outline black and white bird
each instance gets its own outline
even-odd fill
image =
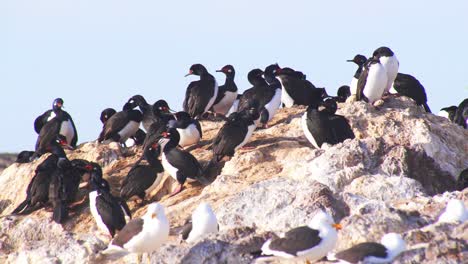
[[[372,242],[367,242],[358,244],[348,249],[341,251],[337,253],[331,253],[326,257],[329,261],[341,263],[346,264],[369,263],[390,263],[401,253],[406,250],[406,244],[401,235],[394,233],[389,233],[383,236],[380,243]]]
[[[170,196],[174,196],[183,190],[183,186],[187,178],[193,179],[198,181],[201,183],[206,185],[210,183],[203,174],[203,170],[197,159],[190,153],[177,147],[179,143],[180,136],[175,128],[169,128],[168,131],[163,132],[158,142],[161,147],[162,153],[162,164],[165,170],[177,181],[179,185]]]
[[[333,218],[327,213],[321,210],[317,213],[316,213],[308,225],[299,227],[292,229],[285,233],[284,237],[278,238],[273,238],[266,241],[261,248],[263,255],[267,255],[288,259],[299,260],[316,261],[324,257],[332,250],[333,250],[337,241],[337,230],[341,229],[341,225],[335,224]]]
[[[113,196],[110,192],[110,188],[109,184],[102,176],[102,168],[96,163],[92,163],[91,181],[91,191],[89,194],[90,211],[99,229],[104,232],[110,234],[112,238],[118,230],[122,230],[126,223],[125,217],[131,218],[130,210],[125,202],[120,199]]]
[[[155,120],[155,118],[153,112],[153,106],[147,103],[146,99],[141,95],[134,95],[126,102],[130,104],[132,109],[138,106],[143,115],[142,120],[142,124],[145,131],[148,131],[151,125]]]
[[[190,67],[189,73],[184,76],[195,75],[200,76],[200,80],[191,82],[187,88],[184,102],[183,103],[183,110],[188,113],[189,113],[191,117],[198,119],[212,107],[217,97],[218,93],[218,85],[215,78],[211,75],[203,65],[199,64],[195,64]]]
[[[113,239],[106,250],[104,250],[103,254],[112,254],[118,252],[145,253],[150,253],[158,249],[161,245],[167,241],[169,234],[169,222],[165,215],[164,208],[160,203],[153,203],[148,206],[147,211],[143,217],[134,219],[128,222],[124,227]]]
[[[389,93],[389,92],[396,77],[398,73],[399,66],[399,62],[396,56],[392,50],[389,48],[384,46],[377,49],[373,52],[373,58],[378,59],[382,65],[385,69],[387,76],[387,81],[386,86],[384,92],[384,94]]]
[[[56,143],[52,143],[49,150],[52,154],[47,157],[42,163],[37,166],[35,170],[35,174],[28,185],[26,192],[26,199],[21,203],[13,210],[12,214],[28,214],[32,212],[45,206],[48,202],[49,186],[52,175],[57,168],[57,163],[59,159],[66,159],[66,155],[63,149]]]
[[[438,223],[454,223],[458,222],[463,223],[467,220],[468,220],[468,210],[467,210],[463,201],[458,199],[451,199],[447,204],[446,208],[443,213],[439,216],[438,221]]]
[[[244,95],[242,94],[238,94],[235,101],[233,103],[231,107],[226,115],[227,116],[231,115],[233,113],[238,111],[238,109],[240,98]]]
[[[336,97],[332,97],[336,100],[335,101],[343,103],[346,102],[347,98],[351,96],[351,94],[350,87],[347,85],[343,85],[338,88],[337,95]]]
[[[226,76],[226,80],[224,85],[219,86],[218,94],[216,99],[212,107],[213,112],[225,116],[231,108],[234,102],[237,98],[237,93],[238,89],[236,83],[234,82],[235,72],[235,68],[231,65],[227,65],[216,71],[217,72],[223,72]]]
[[[63,105],[63,99],[57,98],[53,101],[53,105],[52,109],[45,112],[34,120],[34,129],[39,135],[43,126],[54,118],[59,116],[58,120],[60,121],[58,125],[58,133],[66,137],[68,144],[75,148],[78,140],[78,136],[76,128],[72,118],[67,112],[62,109]]]
[[[217,233],[219,231],[219,227],[216,216],[208,203],[202,202],[194,211],[192,214],[191,220],[185,224],[181,233],[182,235],[182,239],[189,243],[195,242],[209,234],[213,233]]]
[[[227,121],[219,131],[212,143],[213,156],[211,162],[216,163],[220,161],[225,157],[229,158],[233,156],[237,150],[243,147],[250,139],[256,127],[255,121],[259,118],[257,101],[253,101],[248,109],[246,109],[240,112],[236,112],[230,115]]]
[[[160,151],[159,146],[156,142],[146,147],[144,151],[144,155],[146,160],[148,161],[148,165],[139,164],[132,167],[123,181],[120,193],[120,197],[125,200],[129,200],[136,196],[141,199],[143,203],[153,190],[158,186],[162,179],[164,171],[164,169],[159,159]]]
[[[142,129],[138,129],[136,133],[128,140],[125,143],[125,145],[129,146],[133,144],[134,145],[142,145],[146,136],[146,134]],[[106,108],[101,112],[100,119],[104,126],[108,119],[116,113],[117,113],[115,109],[111,108]],[[128,141],[132,140],[134,142],[133,143]]]
[[[319,102],[323,100],[323,98],[327,96],[325,89],[321,88],[316,88],[310,81],[303,79],[299,78],[295,71],[286,71],[281,69],[276,69],[276,78],[280,81],[282,88],[282,92],[281,101],[285,107],[291,107],[294,105],[308,105],[312,102]]]
[[[252,69],[248,74],[248,81],[254,86],[244,91],[244,92],[239,101],[238,108],[238,113],[249,107],[252,101],[257,101],[258,107],[257,111],[260,111],[260,108],[264,105],[266,101],[274,95],[274,90],[270,89],[268,84],[263,76],[264,72],[260,69]]]
[[[180,136],[179,145],[183,148],[196,144],[201,140],[202,136],[202,129],[199,121],[191,118],[187,112],[180,111],[174,114],[175,120],[170,120],[168,126],[168,127],[172,128],[176,128]]]
[[[347,139],[353,139],[355,136],[346,118],[340,115],[336,115],[337,105],[333,99],[329,98],[318,105],[312,104],[308,107],[302,118],[302,126],[304,134],[309,141],[315,148],[320,149],[325,142],[332,145],[340,143]]]
[[[77,159],[70,161],[66,158],[58,160],[56,169],[51,176],[49,187],[48,200],[52,204],[53,210],[52,218],[55,222],[60,224],[64,222],[68,217],[69,206],[76,201],[79,187],[83,174],[89,172],[89,164],[86,160]]]
[[[104,123],[103,128],[98,138],[98,142],[102,143],[110,141],[118,142],[124,144],[127,139],[135,135],[138,130],[143,117],[142,113],[138,110],[134,110],[131,108],[131,104],[127,103],[123,108],[125,109],[113,115]]]
[[[153,123],[150,127],[146,135],[143,145],[143,149],[147,149],[151,145],[160,137],[161,133],[167,129],[168,122],[175,119],[174,115],[170,113],[170,109],[168,103],[164,100],[157,100],[153,105],[153,115],[155,119]]]
[[[364,55],[358,54],[352,59],[351,60],[347,60],[347,62],[353,62],[358,65],[358,68],[355,73],[351,81],[350,88],[351,95],[352,94],[356,94],[357,92],[357,87],[359,78],[363,70],[364,64],[366,63],[367,59]]]
[[[385,91],[388,79],[387,72],[385,68],[378,59],[372,57],[365,63],[364,68],[359,78],[358,83],[356,95],[357,100],[363,100],[373,104],[381,99]]]
[[[62,128],[65,123],[67,118],[65,112],[57,112],[57,114],[41,128],[41,130],[36,141],[35,150],[35,157],[40,156],[46,152],[45,147],[48,146],[49,142],[56,140],[58,138],[62,139],[61,145],[68,149],[73,149],[69,142],[67,138],[62,132]]]
[[[453,122],[465,128],[467,128],[468,126],[468,98],[467,98],[460,103],[455,114]]]
[[[390,93],[397,93],[401,95],[407,96],[415,101],[417,105],[423,106],[426,112],[431,113],[431,111],[427,103],[427,98],[424,86],[414,77],[411,75],[402,73],[398,73],[393,83],[392,90],[391,88]]]
[[[452,122],[454,122],[456,112],[458,107],[456,106],[448,106],[450,107],[445,107],[441,109],[440,110],[438,113],[439,116],[444,117],[448,119]]]
[[[267,98],[265,103],[260,110],[260,124],[256,124],[258,125],[267,126],[267,123],[275,116],[276,112],[281,105],[281,97],[282,93],[281,84],[277,78],[276,80],[276,71],[281,68],[276,64],[271,64],[265,68],[264,72],[264,76],[265,80],[268,84],[270,91],[274,91],[273,96]]]

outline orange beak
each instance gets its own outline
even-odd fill
[[[337,223],[333,224],[332,223],[332,227],[336,229],[337,230],[341,230],[342,229],[342,225],[340,224],[335,224]]]

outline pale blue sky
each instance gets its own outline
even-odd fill
[[[172,108],[180,110],[186,86],[194,77],[183,78],[192,63],[203,63],[222,84],[225,78],[213,71],[227,64],[233,64],[237,72],[236,80],[241,91],[247,88],[246,74],[251,69],[277,62],[282,66],[290,66],[303,71],[316,86],[326,87],[329,94],[334,94],[340,85],[349,84],[356,66],[345,61],[358,53],[370,55],[376,47],[387,45],[398,55],[401,71],[416,76],[425,87],[429,98],[429,105],[435,113],[442,107],[457,104],[468,95],[468,26],[468,1],[310,1],[256,1],[248,0],[226,1],[147,1],[97,0],[1,0],[0,5],[0,85],[2,101],[0,105],[2,120],[0,132],[0,152],[33,149],[37,137],[33,129],[33,120],[50,107],[54,98],[62,96],[67,111],[72,115],[78,129],[79,142],[94,140],[100,132],[99,114],[104,108],[113,107],[119,109],[128,98],[136,94],[143,94],[151,103],[161,98],[166,99]]]

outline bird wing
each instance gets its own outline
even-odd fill
[[[364,87],[365,87],[369,71],[369,68],[365,66],[358,80],[356,94],[356,98],[358,101],[363,100],[364,100],[365,97],[363,93]]]
[[[187,239],[189,235],[192,230],[192,223],[189,219],[184,225],[180,233],[182,235],[182,239],[185,240]]]
[[[124,180],[122,184],[120,195],[123,199],[128,199],[135,195],[144,194],[146,189],[147,189],[153,184],[157,177],[158,171],[150,166],[146,165],[139,165],[132,168],[129,172],[127,176]]]
[[[174,148],[165,154],[169,163],[173,166],[177,168],[180,173],[190,178],[196,179],[202,176],[202,169],[197,159],[190,153],[184,150],[178,148]]]
[[[144,220],[140,218],[130,220],[124,227],[114,238],[111,243],[118,246],[123,248],[124,244],[125,244],[134,236],[141,232],[143,229]]]
[[[247,127],[243,126],[239,123],[235,121],[227,121],[223,126],[218,133],[216,137],[213,142],[212,146],[213,152],[215,157],[233,156],[236,147],[242,142],[244,138],[238,136],[247,134]]]
[[[297,256],[298,252],[310,249],[318,245],[323,239],[319,236],[319,231],[305,226],[301,227],[295,228],[287,232],[283,238],[278,238],[272,240],[269,247],[271,250],[275,250],[285,252],[289,254]]]
[[[187,100],[187,110],[191,117],[196,117],[204,113],[206,107],[212,97],[214,93],[214,85],[213,80],[200,80],[195,82],[195,84],[190,89],[190,93]],[[191,86],[193,82],[192,81]]]
[[[121,230],[125,225],[125,219],[124,214],[120,205],[116,199],[108,192],[104,191],[97,196],[96,201],[96,208],[104,223],[108,227],[109,231],[111,229]],[[112,236],[112,231],[110,231],[110,232]]]
[[[113,134],[118,132],[119,131],[123,128],[124,128],[127,123],[128,119],[128,112],[126,111],[120,111],[109,118],[109,120],[104,124],[103,129],[99,137],[99,141],[103,141],[109,139]]]
[[[329,120],[335,143],[329,142],[333,144],[334,144],[342,142],[347,139],[350,138],[352,139],[356,137],[355,136],[346,118],[342,116],[338,115],[332,115]]]
[[[60,129],[60,125],[61,121],[55,117],[56,118],[54,118],[48,122],[42,127],[36,142],[36,146],[35,148],[36,152],[41,152],[45,151],[45,148],[56,138],[58,134]]]
[[[370,242],[361,243],[350,248],[342,251],[335,254],[336,259],[344,260],[350,263],[357,263],[364,260],[365,257],[370,256],[385,258],[387,257],[386,248],[382,245],[378,243]]]
[[[48,120],[47,120],[50,115],[50,113],[54,110],[48,110],[41,115],[36,118],[34,122],[34,128],[36,132],[37,133],[39,134],[42,127],[46,124]]]

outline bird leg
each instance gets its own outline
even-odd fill
[[[172,197],[179,193],[183,190],[183,184],[180,184],[179,182],[179,186],[173,191],[169,197]]]

